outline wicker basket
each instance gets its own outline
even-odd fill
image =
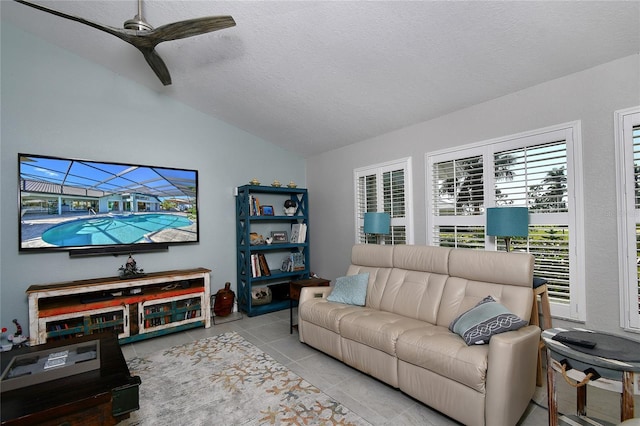
[[[271,303],[272,299],[272,293],[270,287],[256,287],[251,289],[251,302],[252,306],[257,306],[266,304]]]

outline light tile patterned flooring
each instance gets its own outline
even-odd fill
[[[151,353],[162,349],[230,331],[235,331],[299,375],[374,425],[417,425],[426,426],[458,425],[458,423],[397,390],[346,365],[300,342],[296,330],[289,334],[289,311],[285,310],[255,317],[244,316],[241,320],[214,325],[210,329],[199,328],[121,346],[126,359]],[[618,394],[588,387],[587,411],[589,416],[614,424],[619,423],[620,401]],[[548,424],[548,414],[546,408],[546,386],[537,389],[533,399],[539,404],[532,402],[518,424],[522,426],[542,426]],[[575,414],[575,390],[557,376],[559,412],[569,415]],[[640,417],[640,397],[635,396],[636,417]]]

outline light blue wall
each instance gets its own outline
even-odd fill
[[[218,291],[228,280],[235,286],[235,209],[233,189],[255,177],[264,182],[293,180],[303,186],[305,182],[305,163],[303,159],[234,127],[202,114],[187,106],[146,88],[26,33],[2,21],[1,39],[0,252],[0,325],[13,329],[10,319],[17,318],[28,331],[28,311],[25,291],[28,285],[116,275],[118,268],[127,260],[124,256],[70,259],[66,253],[18,254],[17,152],[106,161],[124,162],[199,170],[200,244],[170,248],[168,252],[135,255],[138,265],[148,272],[195,267],[212,268],[212,292]]]

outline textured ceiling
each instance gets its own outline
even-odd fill
[[[156,0],[143,2],[143,16],[154,27],[180,20],[213,15],[232,15],[238,26],[209,34],[160,44],[156,49],[168,66],[174,84],[164,87],[135,48],[106,33],[10,1],[2,0],[0,12],[3,19],[130,79],[282,147],[307,157],[416,123],[622,57],[640,52],[640,1],[569,2],[555,1],[546,2],[334,1],[170,1]],[[137,1],[36,1],[40,4],[86,19],[119,28],[137,12]]]

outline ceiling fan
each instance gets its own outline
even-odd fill
[[[231,16],[214,16],[191,19],[167,24],[154,29],[151,25],[146,22],[142,16],[141,0],[138,0],[138,12],[132,19],[125,21],[123,29],[108,26],[70,15],[39,5],[22,0],[13,0],[19,3],[60,17],[81,23],[113,35],[136,47],[142,54],[161,82],[166,86],[172,84],[170,74],[164,62],[155,50],[155,46],[162,42],[191,37],[231,27],[237,25]]]

